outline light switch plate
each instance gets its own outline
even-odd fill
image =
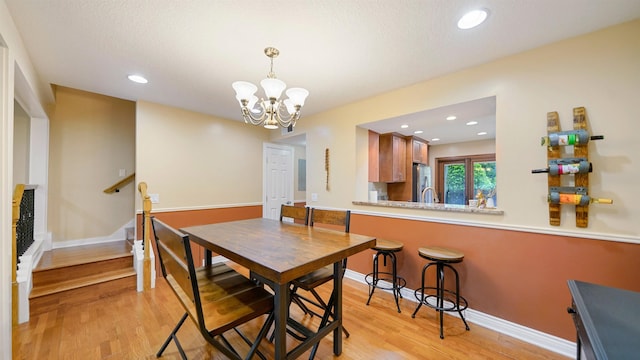
[[[318,194],[316,193],[312,193],[311,196],[311,200],[314,201],[318,201]]]
[[[155,204],[160,202],[159,198],[159,194],[149,194],[149,195],[151,202],[151,203]]]

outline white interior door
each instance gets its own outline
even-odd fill
[[[263,194],[264,192],[263,218],[279,219],[281,204],[293,204],[293,185],[294,179],[293,168],[293,148],[289,146],[264,143],[263,150],[264,162],[265,166],[263,175],[264,183]]]

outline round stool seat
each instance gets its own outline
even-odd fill
[[[442,247],[423,247],[418,249],[420,257],[427,259],[431,261],[451,263],[456,263],[462,261],[464,257],[464,253],[460,252],[456,250]]]
[[[397,309],[400,314],[401,311],[398,298],[402,298],[401,290],[406,286],[406,280],[397,274],[396,253],[402,250],[403,244],[395,241],[383,239],[376,239],[376,245],[372,248],[376,253],[373,259],[373,271],[365,276],[365,280],[369,286],[369,296],[367,302],[368,306],[372,296],[376,288],[386,290],[390,290],[393,294]],[[382,256],[383,266],[387,266],[387,258],[391,263],[391,267],[390,271],[380,271],[379,266],[379,258]]]
[[[373,248],[373,250],[380,251],[396,252],[402,250],[403,246],[403,244],[398,242],[393,241],[384,239],[376,239],[376,244]]]

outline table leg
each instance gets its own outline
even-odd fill
[[[204,263],[205,261],[205,266],[211,266],[212,264],[212,251],[208,249],[205,248],[205,255]]]
[[[289,299],[289,284],[285,283],[286,284],[273,284],[273,288],[275,295],[274,301],[275,305],[274,311],[275,323],[274,333],[275,359],[286,359],[287,352],[286,345],[286,330],[289,306],[288,307]]]
[[[335,320],[338,324],[334,331],[333,337],[334,347],[334,354],[338,356],[341,355],[342,349],[342,280],[343,266],[342,261],[337,261],[339,262],[334,263],[334,287],[333,291],[334,301]]]

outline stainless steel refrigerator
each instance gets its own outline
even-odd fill
[[[412,174],[413,178],[412,201],[417,202],[423,202],[423,199],[421,197],[423,190],[428,187],[432,187],[431,174],[431,170],[430,166],[422,164],[414,163],[413,165]],[[435,194],[435,190],[433,193],[429,192],[430,195],[427,196],[427,202],[432,202]]]

